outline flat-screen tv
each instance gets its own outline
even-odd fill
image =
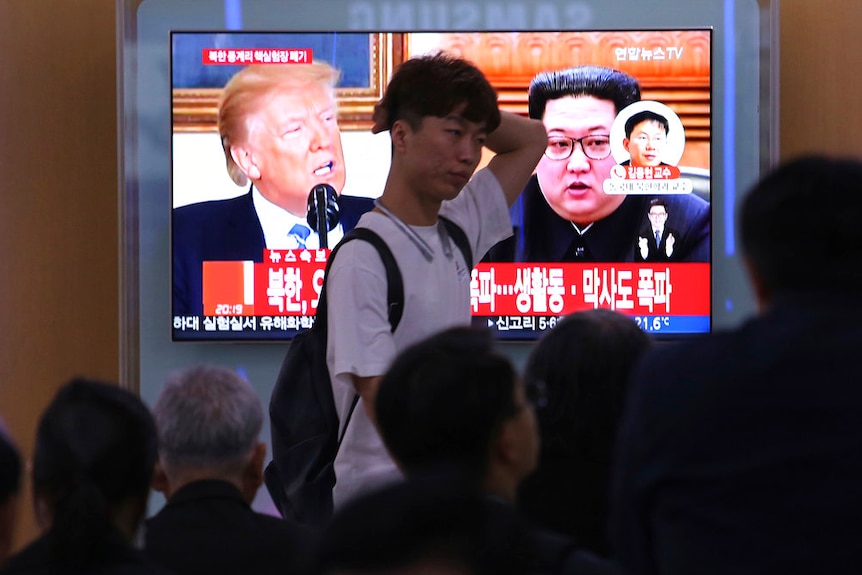
[[[338,71],[335,118],[338,122],[346,178],[339,194],[375,198],[383,191],[390,155],[388,133],[371,134],[371,113],[395,66],[412,56],[442,50],[468,59],[479,67],[497,90],[501,109],[528,115],[528,91],[536,75],[585,66],[600,66],[620,71],[637,80],[641,98],[617,111],[607,129],[589,129],[590,138],[577,138],[546,121],[550,144],[531,181],[511,211],[515,235],[474,266],[471,282],[471,302],[474,322],[492,328],[501,339],[534,340],[571,311],[602,307],[630,314],[645,331],[669,338],[705,332],[711,330],[712,156],[712,28],[664,29],[580,31],[478,31],[404,32],[328,31],[322,32],[172,31],[170,52],[172,115],[171,209],[174,214],[183,207],[204,202],[224,202],[253,194],[249,184],[238,185],[230,178],[217,124],[223,86],[245,66],[303,66],[322,59]],[[287,339],[312,326],[329,249],[262,245],[249,256],[209,255],[189,264],[184,240],[195,232],[187,218],[173,218],[171,231],[173,259],[171,333],[174,341],[230,341]],[[593,156],[605,155],[593,175],[618,208],[598,221],[579,225],[568,220],[566,210],[586,185],[578,173],[588,151]],[[260,226],[251,226],[242,233],[263,235]],[[188,282],[199,283],[199,290],[188,289]],[[328,181],[322,169],[319,183]],[[491,158],[488,151],[479,167]]]

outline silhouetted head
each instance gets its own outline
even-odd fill
[[[81,563],[98,556],[99,550],[107,538],[120,534],[131,540],[134,536],[138,524],[143,518],[157,454],[157,437],[153,420],[146,406],[133,394],[115,385],[86,379],[75,379],[62,387],[44,412],[38,425],[33,466],[33,485],[39,522],[52,533],[56,542],[58,557],[71,563]]]
[[[815,289],[840,290],[862,293],[862,229],[858,217],[862,210],[862,162],[856,159],[807,156],[787,162],[764,176],[743,199],[740,222],[741,243],[761,303],[766,304],[776,295],[795,291]]]
[[[395,360],[381,381],[376,398],[376,411],[382,437],[391,454],[408,475],[444,465],[453,465],[467,471],[479,485],[488,486],[489,478],[502,476],[510,487],[514,487],[535,468],[538,451],[538,441],[533,408],[527,401],[524,386],[509,360],[497,350],[491,332],[470,328],[453,328],[439,333],[403,351]]]
[[[566,317],[542,337],[532,351],[525,367],[524,377],[527,384],[544,387],[547,398],[545,404],[536,411],[542,442],[542,455],[558,456],[588,455],[596,461],[610,461],[612,446],[621,412],[628,378],[637,360],[651,346],[651,340],[630,317],[611,310],[597,309],[574,313]]]
[[[248,381],[233,370],[216,365],[200,365],[173,373],[167,379],[153,408],[153,414],[158,428],[160,469],[157,478],[164,472],[168,485],[155,484],[158,490],[163,488],[168,495],[189,481],[205,478],[223,480],[233,483],[242,490],[247,499],[252,500],[260,484],[265,447],[259,437],[263,424],[264,415],[260,400]]]

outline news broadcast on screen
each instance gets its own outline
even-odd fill
[[[252,341],[289,339],[313,324],[329,252],[358,219],[353,206],[367,205],[382,192],[390,163],[389,133],[371,134],[373,108],[396,66],[412,56],[441,50],[473,61],[498,92],[499,108],[527,116],[538,94],[577,68],[610,69],[633,81],[638,94],[611,109],[609,118],[575,134],[556,122],[566,114],[559,95],[551,95],[538,113],[548,129],[549,147],[511,213],[514,235],[476,262],[469,279],[473,322],[491,328],[501,340],[534,340],[568,313],[602,307],[630,315],[646,331],[668,339],[707,332],[711,329],[711,256],[712,32],[711,28],[661,30],[390,32],[171,32],[172,161],[171,165],[172,333],[173,341]],[[305,128],[314,131],[315,150],[275,165],[251,161],[249,153],[228,135],[233,107],[244,105],[234,93],[239,80],[264,82],[268,73],[236,75],[248,68],[318,69],[335,80],[333,106],[312,106],[312,93],[271,97],[264,111],[276,150]],[[276,201],[263,182],[279,179],[282,197],[291,189],[293,200]],[[579,212],[590,194],[603,195],[595,216]],[[301,126],[293,110],[314,108],[311,128]],[[479,167],[486,165],[491,153],[486,150]],[[313,231],[294,234],[297,225]]]

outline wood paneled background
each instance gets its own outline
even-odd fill
[[[679,164],[707,168],[710,164],[710,99],[709,82],[710,78],[709,33],[702,31],[652,31],[648,32],[633,32],[573,34],[564,32],[549,34],[518,33],[480,34],[459,33],[441,34],[439,45],[447,51],[464,57],[478,64],[497,91],[501,105],[507,110],[526,115],[528,107],[527,90],[533,77],[541,71],[563,69],[575,62],[589,62],[594,65],[613,67],[638,78],[644,100],[657,100],[667,105],[679,116],[685,129],[686,147]],[[657,46],[687,46],[687,59],[679,60],[668,56],[663,59],[617,61],[614,51],[632,45]],[[409,34],[405,37],[404,57],[410,56]]]
[[[862,114],[859,109],[862,98],[862,77],[859,73],[859,26],[862,21],[862,3],[857,0],[781,0],[780,53],[780,143],[781,157],[786,158],[809,152],[824,152],[862,156]]]
[[[26,456],[31,455],[37,419],[57,388],[75,374],[116,381],[119,372],[118,201],[115,16],[113,0],[0,0],[0,198],[0,414]],[[29,495],[19,504],[18,546],[36,535]]]
[[[31,454],[37,417],[59,385],[75,373],[112,380],[119,379],[118,204],[116,94],[116,21],[114,0],[0,0],[0,255],[0,415],[26,455]],[[781,125],[780,146],[783,159],[808,150],[862,155],[862,115],[856,110],[862,98],[862,78],[853,72],[862,4],[856,0],[781,0]],[[27,492],[19,508],[18,548],[37,535]]]

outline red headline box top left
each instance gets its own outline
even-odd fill
[[[300,64],[311,63],[313,58],[312,49],[308,48],[210,48],[202,50],[202,61],[204,65],[239,65],[262,64]]]

